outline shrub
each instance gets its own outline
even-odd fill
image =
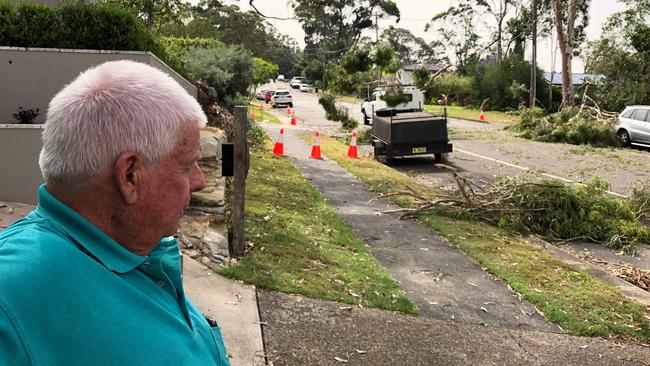
[[[239,46],[222,46],[217,48],[205,48],[207,49],[194,48],[190,49],[184,60],[184,69],[188,77],[195,80],[200,79],[208,85],[216,90],[218,99],[231,106],[234,105],[234,100],[237,95],[247,95],[249,86],[251,85],[253,77],[253,68],[250,53],[246,50]]]
[[[336,100],[334,96],[330,94],[323,94],[319,99],[319,103],[324,109],[326,113],[326,119],[333,121],[340,121],[343,129],[348,130],[352,130],[358,127],[358,122],[350,117],[347,109],[340,108],[336,106]]]

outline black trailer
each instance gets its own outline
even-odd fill
[[[424,112],[413,112],[399,113],[394,110],[382,110],[373,115],[372,138],[375,158],[382,163],[387,163],[395,157],[402,157],[420,155],[433,154],[437,162],[441,161],[444,154],[452,152],[452,145],[448,140],[447,121],[446,116],[437,116]]]

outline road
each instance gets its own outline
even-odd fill
[[[586,182],[596,175],[602,178],[611,184],[610,193],[629,196],[635,184],[647,181],[650,176],[650,154],[647,150],[629,149],[609,149],[575,145],[537,142],[519,138],[505,129],[503,125],[489,124],[457,119],[449,119],[450,138],[454,146],[454,150],[446,163],[467,175],[479,179],[491,180],[500,175],[516,175],[522,173],[537,174],[547,178],[559,179],[569,183]],[[318,103],[318,98],[315,94],[303,93],[289,87],[287,83],[276,83],[262,86],[267,89],[285,88],[291,90],[294,101],[295,114],[298,121],[312,129],[328,135],[342,135],[339,123],[326,120],[324,110]],[[414,157],[398,160],[391,166],[415,177],[420,181],[431,184],[450,184],[449,172],[445,169],[435,166],[433,157]],[[360,106],[352,103],[340,102],[339,105],[348,109],[351,116],[359,121],[363,121]],[[361,151],[368,154],[372,152],[371,146],[360,147]],[[370,128],[361,123],[359,129]],[[284,113],[283,108],[274,113]]]

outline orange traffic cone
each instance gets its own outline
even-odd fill
[[[295,111],[292,115],[291,121],[290,124],[294,126],[296,126],[297,125],[295,115]]]
[[[481,122],[485,122],[485,117],[483,109],[481,107],[479,119]]]
[[[347,155],[347,157],[356,159],[358,158],[357,141],[357,135],[356,131],[353,131]]]
[[[311,155],[309,156],[310,158],[319,159],[323,159],[321,155],[320,146],[320,135],[318,131],[316,131],[312,145]]]
[[[281,129],[280,132],[279,138],[276,142],[273,151],[273,155],[278,156],[286,156],[283,151],[284,139],[284,129]]]
[[[288,107],[287,112],[287,116],[291,116],[292,115],[292,111],[291,107]]]

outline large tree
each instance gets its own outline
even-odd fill
[[[106,2],[118,4],[125,7],[144,20],[145,24],[150,28],[158,28],[163,25],[171,23],[181,24],[182,20],[188,17],[190,4],[182,0],[109,0]]]
[[[484,48],[488,49],[496,46],[496,61],[501,62],[504,57],[504,50],[503,46],[506,41],[506,32],[507,20],[515,15],[515,13],[520,7],[522,0],[459,0],[458,4],[454,6],[450,6],[446,11],[436,14],[432,19],[427,28],[431,27],[434,23],[439,25],[438,31],[443,31],[445,36],[452,34],[456,35],[461,34],[465,34],[467,41],[478,44],[480,40],[476,32],[477,29],[484,28],[491,30],[491,38],[489,42]],[[460,23],[463,28],[472,27],[470,32],[464,29],[460,32],[453,29],[458,27]]]
[[[413,35],[411,31],[403,28],[396,28],[390,25],[382,34],[380,39],[391,47],[402,64],[423,63],[435,63],[448,62],[444,54],[443,43],[439,41],[433,41],[429,43],[419,37]]]
[[[399,10],[393,1],[389,0],[293,0],[292,3],[296,19],[300,22],[305,33],[305,48],[302,61],[308,70],[313,70],[320,65],[322,71],[330,61],[338,61],[342,55],[357,46],[362,36],[363,31],[376,26],[379,17],[395,17],[399,21]]]
[[[601,106],[607,109],[617,111],[628,105],[635,104],[650,104],[650,0],[622,0],[628,6],[627,10],[612,15],[604,25],[601,38],[591,43],[587,53],[585,69],[589,72],[604,74],[605,78],[599,82],[596,96]]]
[[[590,0],[551,0],[554,12],[555,24],[561,56],[562,74],[562,107],[573,105],[572,94],[573,96],[572,73],[572,61],[574,54],[578,53],[578,46],[585,38],[585,30],[589,21],[588,13]]]

